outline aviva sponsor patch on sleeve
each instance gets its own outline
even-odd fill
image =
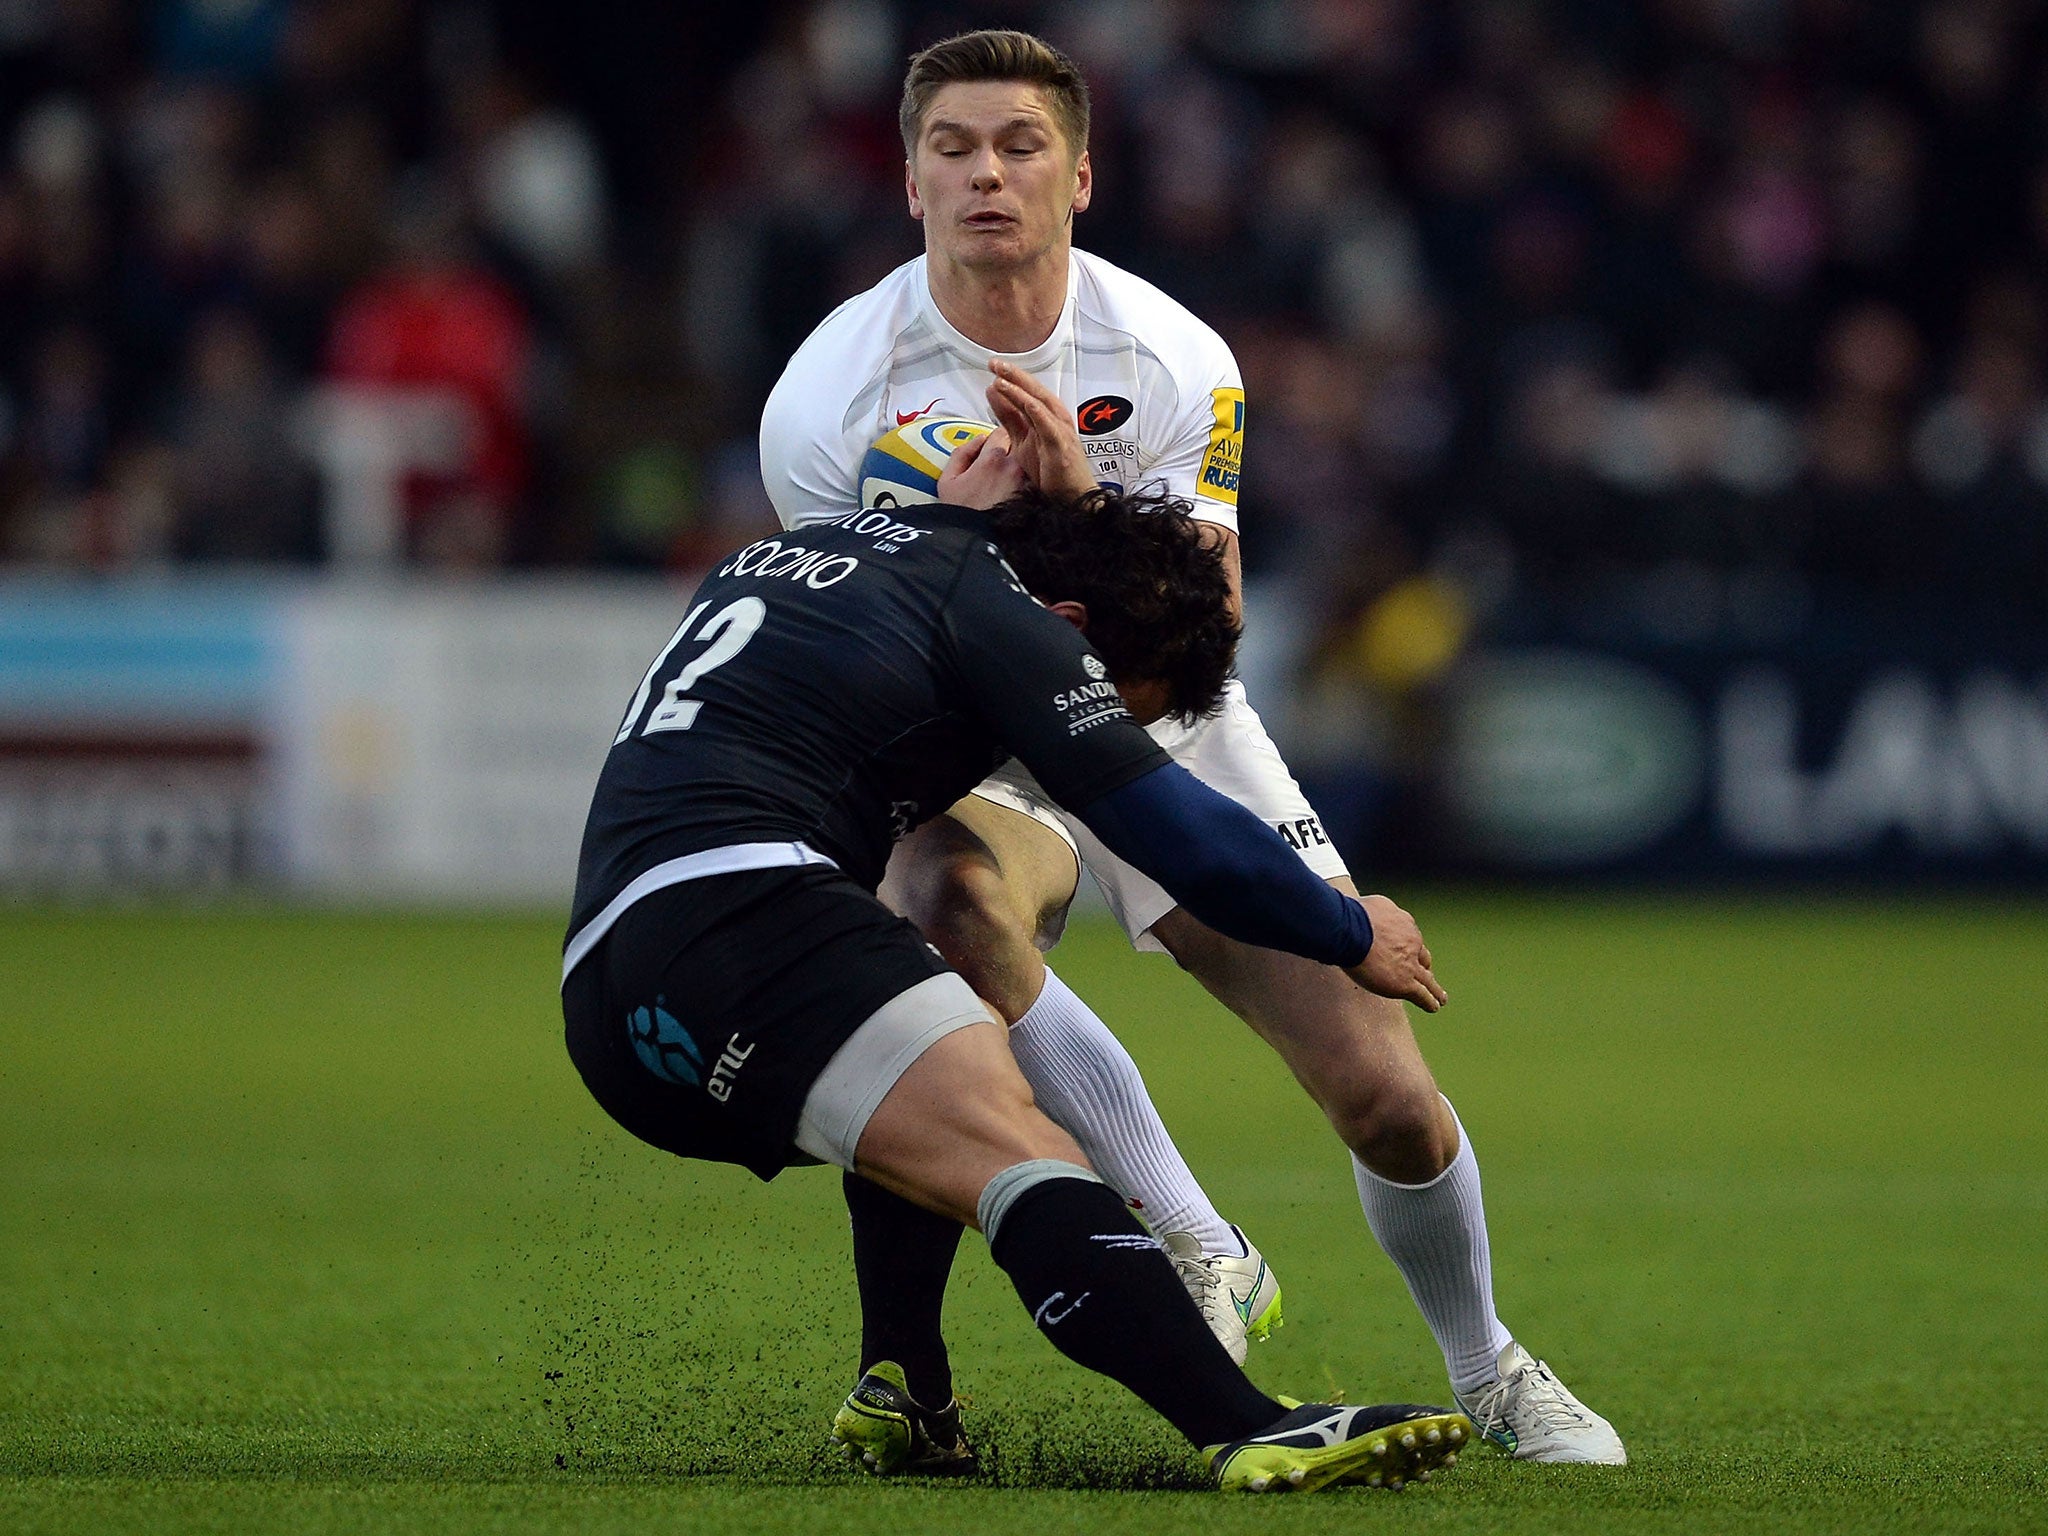
[[[1212,391],[1213,423],[1198,480],[1201,495],[1233,506],[1237,505],[1242,461],[1244,420],[1244,391],[1238,388],[1220,388]]]

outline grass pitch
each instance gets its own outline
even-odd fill
[[[774,1183],[664,1160],[601,1119],[561,1055],[554,1004],[557,921],[226,912],[0,912],[0,1531],[570,1532],[1313,1531],[2015,1531],[2048,1529],[2048,1115],[2048,910],[2038,905],[1514,900],[1446,892],[1415,903],[1453,1002],[1420,1030],[1483,1160],[1503,1317],[1627,1438],[1627,1470],[1526,1468],[1481,1451],[1427,1490],[1224,1501],[1165,1427],[1046,1347],[975,1239],[965,1243],[948,1310],[960,1387],[992,1474],[974,1485],[877,1485],[850,1472],[822,1444],[857,1341],[836,1174],[797,1170]],[[1271,1258],[1286,1288],[1288,1325],[1251,1358],[1262,1385],[1308,1397],[1442,1399],[1440,1363],[1395,1274],[1370,1244],[1337,1146],[1274,1058],[1167,964],[1097,926],[1068,939],[1060,968],[1125,1034],[1198,1173]]]

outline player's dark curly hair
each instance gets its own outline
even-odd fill
[[[1187,724],[1215,712],[1233,665],[1240,628],[1230,617],[1229,582],[1221,549],[1205,540],[1188,502],[1151,489],[1125,494],[1102,488],[1070,501],[1028,490],[989,511],[992,536],[1027,589],[1045,601],[1078,601],[1088,609],[1086,636],[1117,681],[1165,681],[1170,715]]]

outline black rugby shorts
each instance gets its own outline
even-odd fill
[[[884,1003],[949,968],[915,929],[840,871],[822,865],[714,875],[657,890],[630,907],[563,984],[565,1039],[571,1059],[601,1108],[639,1139],[679,1156],[740,1164],[767,1180],[789,1165],[812,1162],[792,1142],[809,1089],[840,1046]]]

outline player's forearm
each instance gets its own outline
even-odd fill
[[[1206,543],[1223,549],[1224,567],[1229,583],[1229,615],[1232,623],[1243,626],[1242,569],[1239,539],[1234,531],[1217,523],[1201,522],[1199,526]]]
[[[1189,913],[1226,937],[1345,968],[1358,964],[1372,946],[1372,927],[1363,907],[1316,877],[1274,831],[1242,807],[1210,789],[1178,765],[1167,763],[1078,810],[1077,814],[1113,853],[1158,881]]]

